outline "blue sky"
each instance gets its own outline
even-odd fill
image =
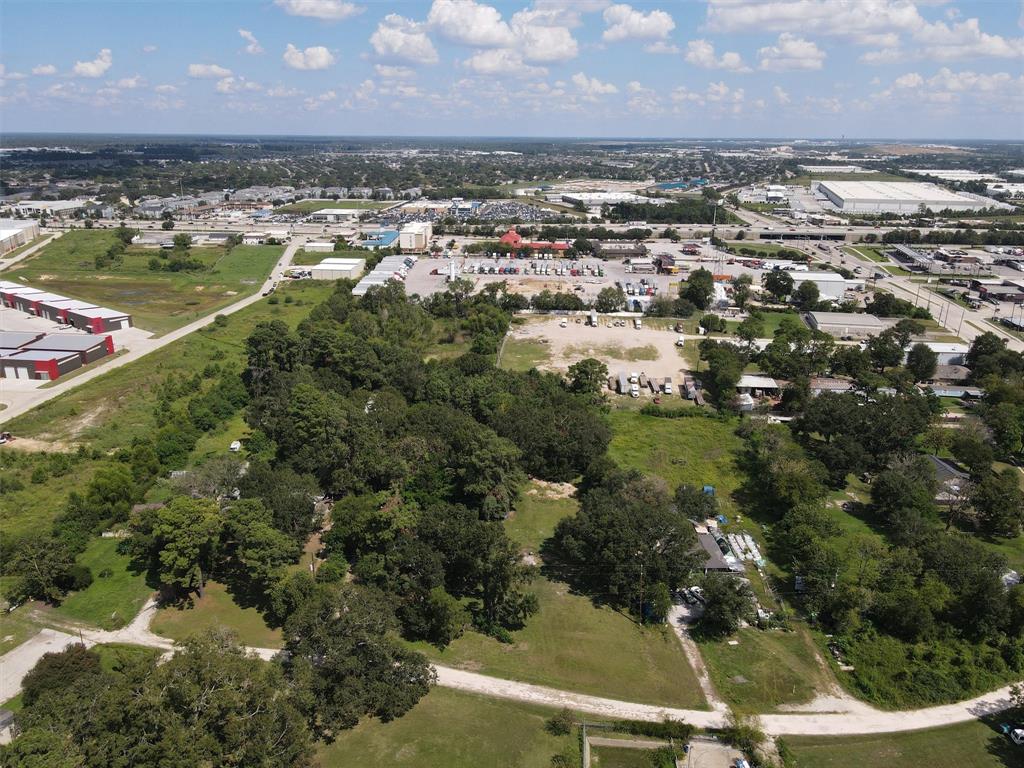
[[[0,6],[0,131],[461,135],[981,138],[1024,139],[1024,4],[1016,0],[965,2],[926,0],[723,0],[614,3],[601,0],[362,2],[355,0],[268,0],[135,2],[6,0]]]

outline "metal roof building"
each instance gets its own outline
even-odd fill
[[[945,189],[933,184],[918,182],[835,181],[822,181],[817,183],[817,190],[838,208],[845,212],[875,213],[884,212],[911,214],[917,213],[922,207],[936,211],[947,209],[958,211],[980,210],[987,207],[992,203],[977,200]]]

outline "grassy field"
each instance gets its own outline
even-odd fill
[[[204,596],[194,601],[193,606],[184,608],[170,607],[159,609],[150,627],[155,633],[176,640],[181,640],[208,629],[221,628],[232,630],[242,644],[252,647],[279,648],[282,644],[281,631],[267,626],[261,613],[254,608],[239,606],[223,584],[211,581],[207,584]]]
[[[513,634],[513,643],[505,644],[471,631],[442,651],[420,642],[414,645],[437,662],[507,678],[602,696],[674,706],[697,708],[705,706],[697,681],[677,639],[666,627],[641,627],[625,615],[605,607],[597,607],[587,598],[570,593],[566,585],[538,577],[531,587],[540,599],[540,611],[528,621],[525,628]],[[527,551],[537,552],[540,542],[550,536],[558,519],[575,511],[575,500],[527,494],[508,524],[510,536]]]
[[[788,736],[783,740],[795,758],[796,768],[873,768],[877,766],[920,766],[930,768],[1024,768],[1024,749],[1013,745],[1003,736],[981,722],[974,721],[942,728],[891,734],[842,737]]]
[[[320,746],[316,762],[322,768],[404,768],[549,768],[553,754],[565,754],[574,766],[580,764],[577,734],[560,737],[551,736],[543,728],[552,711],[511,702],[481,697],[442,688],[434,688],[414,709],[400,719],[387,723],[366,719],[353,729],[342,732],[332,744]]]
[[[799,314],[775,311],[766,311],[761,313],[762,315],[763,331],[761,335],[764,338],[772,338],[781,326],[784,319],[788,317],[793,319],[799,322]],[[726,325],[727,331],[733,334],[741,322],[734,320],[726,320]]]
[[[591,749],[592,767],[597,768],[651,768],[651,750],[618,747],[598,746]]]
[[[741,481],[736,464],[736,456],[743,443],[734,433],[735,422],[724,422],[708,418],[668,419],[642,415],[628,411],[613,411],[610,415],[613,436],[609,449],[610,456],[624,468],[635,469],[663,478],[672,489],[683,483],[700,486],[707,484],[713,485],[723,510],[727,514],[734,513],[736,508],[733,496]]]
[[[594,347],[586,345],[570,346],[566,348],[564,354],[571,357],[578,356],[592,356],[601,359],[612,358],[618,360],[625,360],[637,362],[658,360],[659,354],[657,347],[652,344],[632,347],[624,347],[620,345],[609,344],[604,346]]]
[[[890,260],[882,254],[882,247],[878,246],[870,246],[860,245],[855,247],[849,246],[843,248],[843,250],[860,256],[873,262],[880,263],[884,263]]]
[[[0,494],[0,536],[16,538],[43,528],[48,529],[63,507],[63,501],[71,491],[82,491],[91,479],[100,463],[84,458],[74,458],[67,473],[53,474],[46,470],[51,464],[51,459],[45,454],[18,450],[16,442],[0,451],[0,471],[4,476],[5,482],[17,481],[21,485],[21,489],[7,488]],[[46,477],[36,476],[42,482],[33,482],[33,473],[42,470]],[[25,436],[15,428],[11,430],[16,435]]]
[[[134,618],[153,590],[146,583],[145,574],[136,573],[129,568],[130,558],[117,552],[118,540],[97,538],[91,541],[88,547],[78,558],[78,562],[90,568],[94,581],[87,589],[72,594],[55,610],[59,615],[106,629],[117,629],[124,626]],[[101,575],[109,570],[109,576]]]
[[[149,270],[150,259],[161,255],[158,249],[129,246],[121,266],[97,271],[94,261],[96,256],[104,253],[116,239],[114,232],[107,230],[78,230],[68,232],[19,264],[9,272],[9,279],[49,291],[131,313],[137,326],[158,334],[163,334],[231,303],[257,290],[284,250],[279,246],[237,246],[229,252],[223,247],[195,247],[189,250],[190,257],[206,264],[207,270],[195,272],[166,272]]]
[[[274,209],[274,213],[286,213],[305,214],[324,209],[364,209],[368,211],[381,209],[394,205],[395,201],[381,201],[356,199],[354,200],[304,200]]]
[[[16,435],[50,441],[64,441],[89,444],[92,448],[105,452],[127,444],[133,437],[148,435],[154,428],[155,387],[166,377],[193,376],[211,362],[241,366],[244,359],[244,341],[257,323],[278,318],[293,327],[307,315],[312,305],[325,299],[334,288],[329,284],[310,281],[299,281],[282,285],[277,293],[278,298],[293,297],[290,303],[283,300],[276,304],[260,301],[230,316],[225,326],[211,325],[163,348],[156,354],[149,355],[86,383],[12,420],[8,428]]]
[[[504,344],[498,364],[502,368],[513,371],[526,371],[544,364],[550,359],[549,345],[533,340],[507,338]]]
[[[826,691],[831,681],[829,674],[816,662],[817,656],[810,638],[802,632],[763,631],[755,629],[744,629],[731,639],[739,644],[731,645],[727,641],[701,642],[700,647],[715,687],[730,704],[743,711],[763,712],[771,710],[780,705],[804,703],[812,699],[816,693]]]

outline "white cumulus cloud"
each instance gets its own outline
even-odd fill
[[[788,32],[780,34],[775,45],[759,48],[760,66],[762,70],[777,72],[809,70],[821,70],[826,54],[814,43]]]
[[[299,70],[322,70],[327,68],[335,62],[334,56],[325,46],[315,46],[299,49],[289,42],[282,58],[288,67]]]
[[[605,41],[612,42],[634,39],[641,40],[665,40],[675,27],[674,19],[666,12],[661,10],[653,10],[647,13],[638,10],[627,4],[616,4],[605,9],[603,15],[606,26],[602,36]]]
[[[591,100],[595,100],[599,96],[618,93],[618,89],[614,84],[602,82],[595,77],[589,77],[582,72],[578,72],[572,76],[571,81],[586,99]]]
[[[483,75],[525,77],[542,76],[546,74],[547,70],[541,67],[534,67],[526,64],[518,52],[507,49],[493,49],[478,52],[462,62],[463,66],[477,74]]]
[[[327,21],[339,21],[361,13],[363,9],[356,4],[342,0],[275,0],[275,4],[290,15],[316,18]]]
[[[720,57],[716,55],[714,45],[704,39],[692,40],[687,44],[686,61],[696,66],[707,69],[722,69],[735,72],[745,73],[752,71],[743,61],[741,55],[735,52],[725,52]]]
[[[251,31],[244,29],[239,29],[238,32],[241,37],[248,42],[245,48],[246,52],[253,55],[264,53],[264,50],[255,36]]]
[[[194,63],[189,65],[187,70],[189,77],[196,78],[223,78],[232,75],[232,71],[229,69],[216,64],[210,64]]]
[[[427,17],[427,25],[452,42],[475,47],[505,47],[513,44],[514,38],[511,28],[502,18],[501,13],[494,7],[470,0],[434,0]]]
[[[141,87],[145,84],[145,80],[141,75],[137,74],[133,76],[119,79],[116,83],[116,88],[131,90]]]
[[[31,73],[38,76],[45,76],[57,74],[57,66],[50,64],[44,64],[42,65],[38,65],[32,68]]]
[[[262,86],[258,83],[248,80],[242,76],[229,76],[218,81],[216,85],[216,91],[220,93],[231,94],[247,91],[258,91],[262,90]]]
[[[371,45],[378,56],[389,60],[425,64],[433,64],[438,62],[438,54],[423,25],[396,14],[388,14],[380,23],[370,39]]]
[[[110,49],[105,48],[100,51],[95,59],[91,61],[77,61],[72,68],[72,75],[79,77],[99,78],[112,66],[112,53]]]

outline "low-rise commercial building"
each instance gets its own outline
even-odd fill
[[[862,313],[836,312],[810,312],[805,314],[805,320],[810,328],[841,338],[847,337],[861,339],[878,334],[891,324],[873,315]]]
[[[365,268],[365,259],[359,258],[330,258],[323,261],[319,264],[310,268],[311,279],[322,280],[356,279],[362,274]]]
[[[356,219],[366,209],[354,208],[325,208],[313,212],[308,215],[307,219],[311,222],[340,223],[347,222]]]
[[[990,206],[993,202],[980,200],[950,191],[934,184],[918,182],[829,181],[816,182],[816,189],[836,207],[844,212],[861,213],[891,213],[916,214],[923,208],[935,211],[946,210],[963,211],[980,210]]]

